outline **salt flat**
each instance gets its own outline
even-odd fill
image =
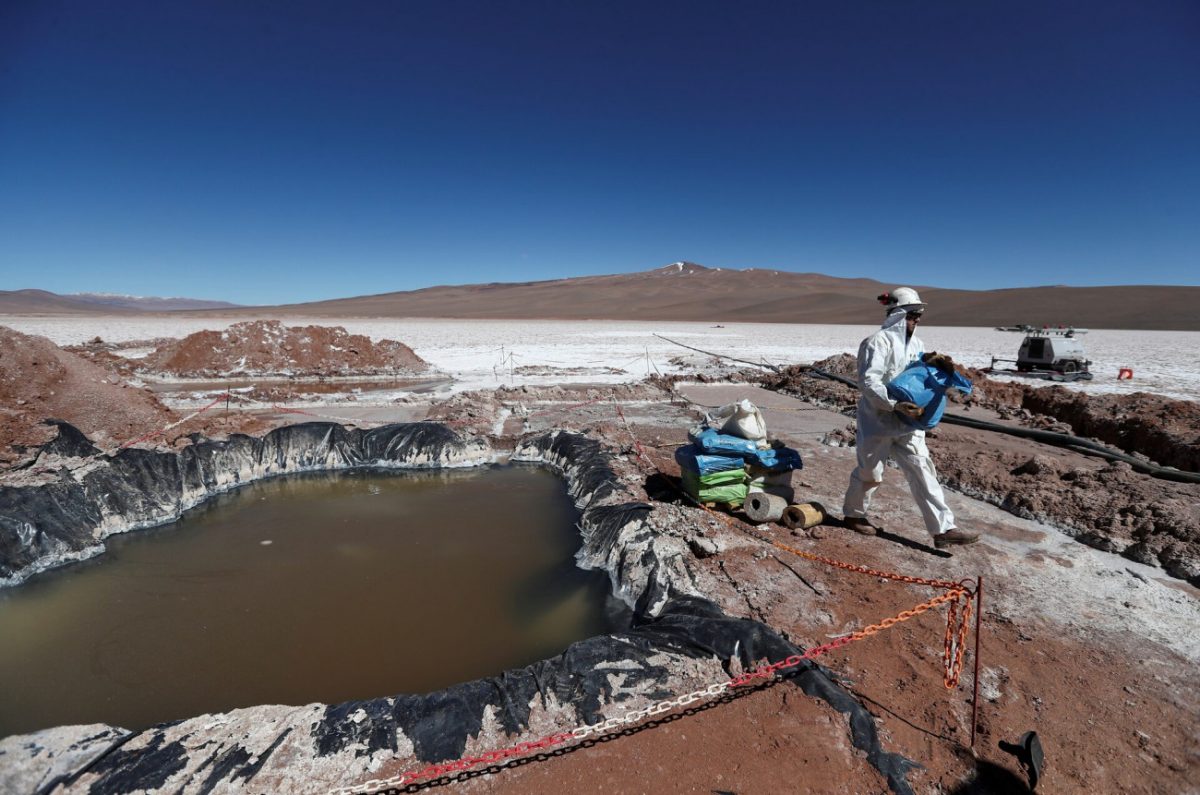
[[[874,326],[736,323],[714,324],[672,321],[570,321],[558,320],[320,319],[284,318],[288,325],[338,325],[375,339],[397,339],[411,346],[417,354],[456,379],[455,391],[519,384],[609,383],[636,380],[656,371],[666,374],[692,369],[708,358],[655,337],[655,333],[698,348],[751,361],[778,364],[810,363],[838,353],[856,351],[860,340],[874,330]],[[1152,392],[1180,399],[1200,400],[1200,331],[1091,330],[1083,339],[1096,379],[1068,387],[1094,393]],[[98,336],[110,342],[181,336],[205,329],[221,329],[247,318],[139,317],[37,317],[0,315],[0,323],[25,333],[42,335],[61,345],[77,344]],[[1014,358],[1022,335],[978,327],[950,327],[929,325],[919,331],[928,349],[948,352],[958,361],[974,368],[989,365],[992,355]],[[1136,375],[1132,381],[1115,380],[1121,367],[1131,367]]]

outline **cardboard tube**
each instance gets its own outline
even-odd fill
[[[776,495],[763,492],[756,492],[748,494],[743,506],[744,511],[751,520],[757,523],[772,522],[779,520],[788,506],[785,498]]]
[[[822,523],[826,519],[826,514],[823,508],[819,503],[812,502],[789,505],[782,514],[782,522],[788,529],[808,529]]]

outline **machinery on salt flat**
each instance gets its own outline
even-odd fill
[[[1000,331],[1020,332],[1025,335],[1015,360],[993,357],[987,373],[1007,373],[1062,382],[1093,379],[1089,369],[1091,362],[1086,357],[1079,336],[1087,333],[1087,329],[1079,329],[1068,327],[1045,327],[1039,328],[1024,325],[1020,326],[996,327]],[[1012,363],[1016,368],[997,369],[997,363]]]

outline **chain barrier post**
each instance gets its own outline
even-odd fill
[[[982,575],[977,577],[975,597],[976,601],[975,650],[974,659],[974,690],[972,702],[972,715],[970,747],[974,749],[978,720],[978,701],[980,678],[980,653],[981,641],[980,634],[983,609],[983,592]]]

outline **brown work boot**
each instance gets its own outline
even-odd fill
[[[941,534],[934,536],[935,547],[939,549],[949,546],[956,545],[967,545],[975,543],[979,540],[980,534],[976,532],[966,531],[955,528]]]
[[[876,528],[865,518],[860,518],[846,517],[844,520],[844,525],[858,533],[864,535],[876,535]]]

